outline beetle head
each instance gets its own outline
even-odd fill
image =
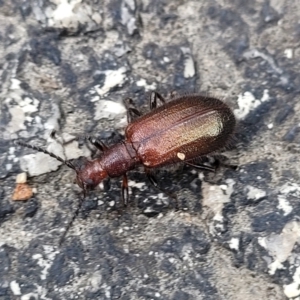
[[[41,148],[37,146],[31,145],[20,141],[16,141],[16,144],[29,148],[33,149],[39,152],[42,152],[56,159],[75,171],[77,175],[75,181],[78,185],[78,186],[82,188],[85,195],[88,190],[94,189],[104,178],[108,177],[107,172],[103,170],[101,164],[96,160],[89,160],[85,157],[82,156],[76,159],[66,160],[58,156],[53,153]]]
[[[91,161],[86,158],[86,157],[80,156],[82,157],[68,161],[72,166],[71,168],[75,170],[77,175],[75,181],[78,185],[78,186],[82,188],[84,192],[91,190],[97,187],[101,181],[107,177],[107,173],[103,169],[101,165],[97,160]]]

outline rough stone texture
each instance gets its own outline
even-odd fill
[[[1,130],[0,149],[0,299],[168,299],[172,300],[213,299],[300,299],[300,249],[299,245],[300,227],[299,143],[300,137],[299,109],[300,65],[300,2],[290,0],[216,1],[113,0],[109,1],[41,0],[21,1],[0,1],[0,76]],[[67,158],[88,155],[90,150],[71,138],[80,135],[91,134],[110,144],[118,141],[127,123],[122,99],[132,97],[140,108],[146,110],[150,90],[159,90],[163,95],[175,90],[181,93],[198,91],[222,97],[234,110],[239,120],[235,141],[231,150],[226,153],[230,162],[238,164],[239,170],[221,169],[215,174],[204,174],[187,167],[158,172],[157,176],[161,186],[177,194],[183,209],[175,212],[168,198],[151,187],[140,169],[130,173],[131,200],[129,208],[120,217],[120,180],[112,180],[109,190],[92,192],[88,196],[79,215],[61,247],[57,244],[80,199],[79,191],[72,183],[74,173],[50,158],[14,145],[13,140],[18,139],[36,144]],[[16,175],[24,171],[29,171],[29,183],[35,191],[34,197],[26,202],[12,202]],[[48,136],[53,128],[57,130],[60,138],[69,142],[65,150]]]

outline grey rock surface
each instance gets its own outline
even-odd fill
[[[0,107],[0,299],[161,299],[180,300],[209,299],[300,299],[300,221],[299,148],[300,138],[299,103],[300,81],[300,2],[291,0],[215,1],[114,0],[108,1],[57,0],[0,1]],[[131,96],[139,108],[147,112],[149,93],[154,89],[165,95],[173,91],[180,93],[202,92],[219,97],[231,106],[239,120],[235,140],[226,154],[230,162],[240,166],[236,171],[222,168],[215,174],[204,174],[186,166],[157,172],[158,181],[162,187],[177,194],[182,209],[176,212],[169,198],[152,187],[141,169],[129,172],[130,206],[120,215],[120,180],[112,180],[111,186],[89,193],[78,216],[61,247],[59,241],[80,200],[80,189],[73,184],[73,171],[47,156],[15,145],[13,141],[17,139],[44,147],[67,159],[91,155],[87,145],[72,139],[77,136],[92,135],[111,145],[120,139],[126,125],[126,112],[122,100]],[[16,175],[24,171],[30,175],[28,183],[34,190],[34,196],[25,202],[11,200],[16,184]],[[49,135],[55,129],[61,141],[67,142],[65,149]]]

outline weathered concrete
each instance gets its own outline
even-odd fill
[[[0,1],[0,101],[1,105],[0,176],[0,299],[174,299],[179,300],[202,299],[280,299],[300,297],[299,240],[300,232],[299,135],[300,1],[221,1],[186,1],[142,0],[82,1],[78,0],[26,1]],[[78,189],[72,183],[74,173],[45,156],[13,145],[13,140],[18,139],[42,146],[70,158],[90,151],[73,140],[64,151],[48,134],[55,128],[66,142],[78,135],[93,134],[108,143],[117,141],[127,123],[122,99],[132,97],[139,107],[146,110],[150,90],[157,90],[164,94],[174,90],[181,93],[198,91],[221,97],[233,108],[239,120],[235,144],[226,154],[230,161],[239,165],[238,171],[222,169],[216,174],[204,174],[187,167],[158,172],[157,176],[161,185],[177,193],[183,210],[177,211],[168,206],[170,200],[151,187],[140,169],[130,173],[131,201],[129,209],[119,218],[117,210],[120,206],[120,180],[113,180],[109,191],[90,193],[81,212],[61,248],[58,242],[79,201]],[[24,169],[37,176],[29,178],[28,184],[35,189],[34,197],[26,202],[13,202],[11,198],[16,184],[14,179]]]

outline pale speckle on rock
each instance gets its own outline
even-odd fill
[[[293,208],[284,196],[280,195],[278,197],[278,204],[277,208],[283,210],[284,214],[284,216],[286,216],[292,212]]]
[[[247,59],[261,58],[261,59],[265,60],[276,73],[281,74],[283,73],[283,70],[279,67],[277,65],[273,57],[272,56],[261,51],[256,49],[251,49],[249,50],[244,52],[243,57]]]
[[[293,49],[289,48],[287,48],[286,50],[285,48],[284,54],[286,58],[291,59],[293,58]]]
[[[232,238],[229,242],[229,247],[234,250],[238,251],[239,249],[239,239],[237,238]]]
[[[195,64],[193,58],[191,54],[190,48],[185,47],[181,47],[181,50],[184,56],[184,77],[186,78],[190,78],[195,76]]]
[[[89,279],[90,284],[91,288],[91,292],[97,292],[101,286],[101,284],[103,280],[101,273],[99,271],[95,271],[91,276]]]
[[[25,113],[23,109],[17,106],[14,106],[9,109],[10,114],[12,117],[7,127],[7,130],[12,133],[17,132],[17,131],[26,129],[25,124],[24,126],[25,118]]]
[[[95,115],[94,120],[107,119],[114,119],[114,118],[122,116],[126,114],[126,109],[124,105],[120,103],[108,100],[102,100],[100,101],[95,103]]]
[[[253,94],[252,93],[247,91],[242,94],[240,94],[237,101],[239,108],[234,110],[234,113],[238,120],[239,119],[244,119],[248,114],[259,106],[264,102],[269,100],[268,90],[264,90],[264,93],[261,100],[255,98]]]
[[[121,6],[121,21],[122,25],[126,26],[127,30],[129,35],[131,35],[137,30],[136,19],[134,15],[135,6],[135,2],[131,0],[123,0]]]
[[[24,171],[23,173],[18,174],[16,178],[16,183],[26,183],[27,181],[27,175]]]
[[[52,0],[52,2],[55,2],[56,6],[54,10],[50,6],[46,8],[45,13],[48,19],[48,27],[60,28],[64,29],[66,28],[70,31],[77,31],[82,23],[87,27],[87,30],[91,30],[97,28],[102,22],[102,18],[98,11],[93,11],[92,7],[85,3],[81,0],[70,0],[72,1],[64,0]]]
[[[276,269],[284,267],[281,265],[287,260],[291,253],[293,249],[296,242],[299,242],[300,232],[300,222],[291,221],[293,222],[287,223],[280,234],[272,234],[267,237],[263,237],[258,239],[260,245],[264,247],[270,254],[273,258],[274,261],[269,265],[269,273],[274,276]]]
[[[12,292],[15,296],[19,296],[21,295],[21,291],[20,286],[17,281],[14,280],[10,282],[10,287]]]
[[[27,172],[28,172],[29,176],[38,176],[52,171],[56,171],[58,168],[62,163],[53,158],[52,158],[45,154],[38,152],[40,153],[26,155],[20,158],[20,165],[21,169]]]
[[[248,191],[247,196],[249,199],[257,201],[260,200],[266,196],[266,192],[258,188],[248,185],[247,188]]]
[[[300,267],[297,267],[295,272],[293,276],[293,282],[287,285],[285,285],[283,286],[285,295],[289,298],[294,299],[298,296],[300,295]]]
[[[154,82],[151,84],[147,84],[146,80],[142,78],[136,82],[136,85],[140,87],[144,87],[145,89],[145,91],[149,91],[154,90],[157,88],[157,84]]]
[[[98,73],[101,74],[105,74],[105,81],[102,87],[98,85],[94,87],[94,88],[98,95],[101,97],[105,96],[113,87],[119,87],[123,85],[125,81],[126,77],[126,67],[122,67],[117,70],[108,70]]]
[[[225,220],[223,220],[222,211],[225,203],[231,202],[230,201],[230,197],[233,191],[233,185],[235,184],[234,180],[228,178],[227,183],[228,188],[224,192],[224,187],[222,188],[218,185],[212,185],[208,183],[204,182],[202,183],[203,199],[203,206],[209,207],[209,209],[213,212],[214,216],[214,220],[219,222],[219,224],[215,225],[219,228],[223,228],[221,223]]]

